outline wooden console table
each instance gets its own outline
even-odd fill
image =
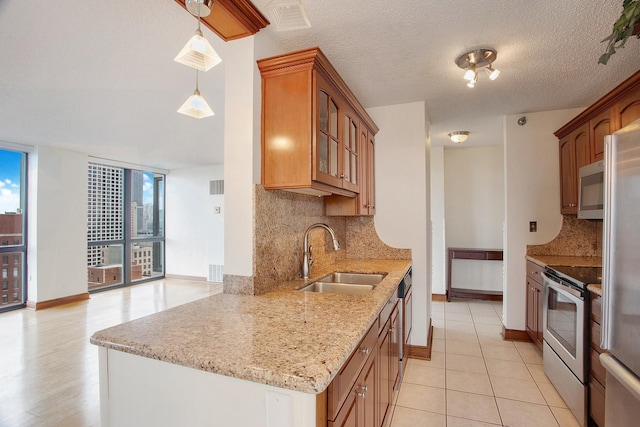
[[[452,264],[454,259],[481,260],[503,261],[503,251],[498,249],[483,249],[461,248],[454,248],[450,247],[448,250],[448,268],[447,285],[446,300],[449,301],[454,297],[502,301],[502,291],[491,291],[468,289],[452,288]]]

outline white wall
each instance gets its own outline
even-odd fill
[[[429,266],[430,262],[429,239],[430,220],[429,199],[430,188],[427,167],[429,160],[429,145],[427,139],[428,124],[424,102],[405,104],[366,109],[380,129],[375,142],[376,194],[376,211],[375,220],[376,230],[382,241],[391,246],[412,249],[413,259],[413,282],[414,288],[412,345],[426,346],[428,333],[427,326],[430,315],[430,304],[431,296]]]
[[[481,248],[502,249],[504,210],[504,162],[502,145],[444,149],[444,186],[446,237],[446,247]],[[502,261],[482,261],[454,260],[452,271],[452,286],[458,288],[502,291],[503,284]]]
[[[171,170],[166,179],[166,216],[165,220],[166,228],[166,274],[187,276],[208,277],[208,265],[224,265],[224,195],[209,195],[209,182],[213,180],[221,180],[224,176],[223,165]],[[220,214],[215,214],[214,207],[220,207]]]
[[[28,252],[27,256],[28,268],[28,302],[40,302],[87,293],[87,269],[86,265],[87,253],[87,155],[48,147],[39,147],[29,155],[28,189]]]
[[[444,180],[444,148],[440,146],[438,147],[431,147],[430,169],[431,187],[431,220],[432,224],[431,235],[432,243],[431,247],[432,255],[432,260],[431,264],[432,272],[431,276],[432,290],[433,294],[437,294],[444,295],[446,291],[446,268],[447,256],[445,238],[445,220],[444,199],[445,195]]]
[[[525,287],[526,265],[525,261],[526,245],[547,243],[560,231],[562,218],[560,214],[559,147],[553,132],[580,113],[583,109],[571,109],[527,114],[527,124],[521,127],[516,122],[522,115],[505,116],[505,144],[504,148],[505,176],[505,223],[504,246],[505,266],[504,289],[504,322],[507,329],[525,330],[526,291]],[[538,233],[529,233],[529,221],[537,221]]]
[[[261,107],[261,79],[255,60],[281,53],[269,38],[259,33],[257,35],[229,42],[225,64],[226,69],[233,72],[226,72],[225,91],[225,148],[224,152],[225,200],[227,211],[225,218],[225,274],[249,277],[253,275],[253,256],[254,236],[253,225],[254,203],[254,184],[260,183],[260,129]]]

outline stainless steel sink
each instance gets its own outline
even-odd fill
[[[371,292],[375,287],[375,285],[352,284],[344,283],[330,283],[317,281],[298,290],[308,292],[331,293],[354,295],[362,295]]]
[[[319,279],[318,282],[339,283],[344,283],[360,285],[375,285],[381,282],[386,275],[386,273],[365,273],[343,272],[335,272]]]
[[[326,293],[333,293],[355,295],[365,294],[371,292],[375,287],[386,275],[386,273],[363,273],[341,272],[335,272],[319,279],[319,280],[299,289],[300,291]]]

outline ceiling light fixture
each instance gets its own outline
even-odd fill
[[[470,132],[468,131],[455,131],[448,134],[452,142],[457,143],[461,143],[467,140],[468,136]]]
[[[194,92],[176,112],[195,118],[199,119],[215,115],[214,113],[206,101],[200,94],[198,84],[198,70],[196,70],[196,88]]]
[[[223,61],[208,41],[203,36],[201,29],[201,17],[205,17],[209,15],[213,6],[213,0],[185,0],[185,5],[187,10],[198,19],[198,27],[195,34],[173,60],[196,69],[196,88],[193,94],[187,100],[177,111],[182,114],[199,119],[206,117],[212,116],[215,114],[206,101],[200,94],[198,84],[198,71],[206,72]]]
[[[497,50],[490,48],[479,48],[463,53],[456,58],[455,62],[460,68],[465,69],[464,79],[468,81],[467,86],[473,88],[478,79],[478,69],[485,68],[491,80],[495,80],[500,73],[500,71],[492,67],[492,63],[497,59]]]
[[[201,29],[201,17],[209,15],[213,4],[213,0],[186,0],[186,6],[188,11],[198,18],[198,27],[194,35],[187,43],[174,59],[174,61],[178,62],[201,71],[207,71],[222,61],[220,57],[206,38],[204,38]]]

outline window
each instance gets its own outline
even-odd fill
[[[2,192],[0,196],[0,253],[2,260],[2,299],[0,311],[23,307],[26,299],[26,292],[24,285],[25,266],[24,261],[27,248],[24,241],[25,231],[26,206],[25,202],[26,198],[25,174],[27,163],[27,153],[10,150],[0,149],[0,181],[2,185]]]
[[[126,169],[90,163],[88,167],[88,226],[87,230],[88,248],[88,277],[89,291],[118,285],[127,285],[139,280],[151,279],[164,276],[164,175],[143,171]],[[146,252],[150,258],[145,259]],[[143,252],[140,247],[147,249]]]

